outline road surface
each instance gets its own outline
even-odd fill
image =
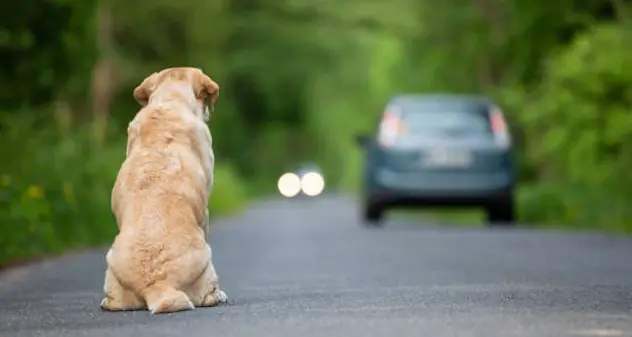
[[[231,303],[225,306],[160,316],[150,316],[147,311],[120,313],[101,312],[98,306],[101,299],[104,268],[104,250],[81,253],[9,271],[0,275],[0,336],[83,336],[90,337],[113,336],[182,336],[295,337],[332,336],[348,337],[457,336],[505,337],[516,336],[632,336],[632,240],[598,235],[576,235],[519,229],[458,228],[416,223],[412,220],[392,220],[382,229],[365,229],[358,225],[353,199],[334,196],[303,203],[280,200],[257,203],[241,215],[218,222],[211,232],[215,265]]]

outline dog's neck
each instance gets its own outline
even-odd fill
[[[181,83],[165,83],[154,90],[149,99],[148,105],[161,106],[159,105],[185,104],[195,116],[202,119],[206,122],[209,116],[208,109],[205,104],[196,98],[194,92],[188,85]]]

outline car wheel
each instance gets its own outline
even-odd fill
[[[491,203],[486,209],[488,221],[490,226],[511,226],[515,225],[515,219],[514,200],[512,196],[508,196]]]
[[[382,206],[374,204],[369,204],[364,206],[363,217],[363,222],[365,226],[370,226],[372,227],[381,226],[382,224],[384,209]]]

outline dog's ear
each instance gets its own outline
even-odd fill
[[[148,103],[150,97],[157,85],[159,75],[158,73],[154,73],[149,76],[143,80],[143,82],[134,89],[133,95],[137,102],[142,106],[146,106]]]
[[[215,82],[208,76],[201,72],[195,77],[194,84],[194,90],[196,98],[204,100],[208,99],[210,100],[211,110],[213,110],[215,102],[219,95],[219,85]]]

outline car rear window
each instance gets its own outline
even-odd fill
[[[417,104],[419,105],[405,106],[400,109],[401,113],[400,117],[405,127],[405,134],[422,135],[439,135],[456,136],[479,135],[487,135],[492,133],[488,115],[485,109],[479,106],[462,104]]]

